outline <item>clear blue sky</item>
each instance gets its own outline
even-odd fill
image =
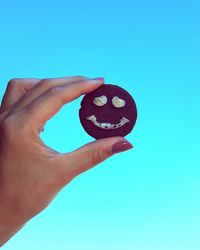
[[[64,188],[47,210],[36,217],[20,232],[5,245],[4,250],[44,250],[66,249],[75,250],[200,250],[200,99],[200,2],[192,0],[188,1],[173,0],[133,1],[129,0],[73,1],[62,0],[52,1],[1,0],[0,5],[0,98],[2,98],[8,79],[16,77],[55,77],[77,75],[96,77],[104,76],[107,83],[115,83],[127,89],[135,98],[138,108],[138,120],[134,130],[127,138],[136,146],[133,150],[116,156],[95,168],[80,176]],[[81,98],[62,109],[53,119],[48,122],[41,137],[48,145],[61,152],[70,151],[92,140],[83,130],[79,124],[78,113]]]

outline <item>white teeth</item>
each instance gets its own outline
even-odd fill
[[[97,119],[95,115],[92,115],[90,116],[85,119],[92,121],[94,125],[100,128],[109,130],[112,129],[116,129],[121,127],[125,124],[129,122],[130,122],[127,118],[123,117],[121,118],[119,123],[115,124],[107,123],[101,123],[97,122]]]
[[[104,106],[107,102],[107,98],[104,94],[103,96],[97,97],[93,99],[93,103],[97,106]]]
[[[112,102],[113,106],[117,108],[121,108],[125,106],[126,102],[122,99],[121,99],[117,96],[116,96],[112,98]]]

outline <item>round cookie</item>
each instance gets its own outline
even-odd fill
[[[125,136],[131,132],[135,124],[137,117],[137,110],[135,102],[132,96],[124,89],[116,85],[109,84],[105,84],[90,93],[85,95],[81,103],[81,107],[79,111],[79,115],[80,121],[83,127],[87,133],[96,139],[117,136]]]

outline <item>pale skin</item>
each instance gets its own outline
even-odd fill
[[[3,245],[33,217],[46,208],[60,190],[78,175],[90,169],[115,154],[132,148],[132,145],[125,139],[121,137],[115,137],[102,139],[89,143],[74,151],[62,154],[49,147],[40,139],[39,135],[47,121],[59,111],[63,105],[72,101],[82,95],[90,92],[101,86],[104,82],[103,78],[92,79],[81,76],[75,76],[62,78],[42,79],[29,78],[27,79],[12,79],[8,84],[0,109],[0,246]]]

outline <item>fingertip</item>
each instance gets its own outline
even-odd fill
[[[126,140],[118,142],[114,144],[113,143],[111,150],[113,154],[119,153],[129,150],[133,148],[133,145],[129,142]]]
[[[91,78],[92,80],[103,81],[104,83],[105,79],[104,77],[97,77],[95,78]]]
[[[81,84],[83,84],[82,87],[83,85],[82,91],[83,89],[82,94],[87,94],[95,90],[104,84],[104,78],[98,78],[96,79],[91,79],[83,81]]]
[[[105,80],[103,77],[99,77],[97,78],[92,78],[88,80],[90,84],[96,84],[100,85],[104,84]]]
[[[126,138],[118,136],[114,137],[112,137],[104,138],[96,140],[97,143],[97,140],[99,144],[101,144],[103,148],[106,147],[108,151],[112,154],[111,155],[122,152],[132,149],[134,147]]]

